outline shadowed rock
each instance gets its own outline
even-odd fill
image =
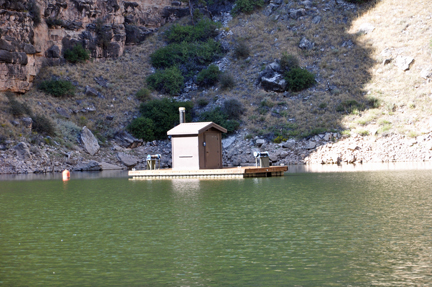
[[[102,169],[102,168],[101,164],[95,161],[90,161],[88,162],[82,162],[78,164],[74,167],[71,169],[74,171],[101,171]]]
[[[135,148],[140,146],[143,144],[143,140],[138,139],[134,137],[125,131],[119,131],[121,132],[117,132],[114,137],[116,142],[122,147],[127,148]]]

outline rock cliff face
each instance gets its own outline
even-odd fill
[[[56,65],[64,62],[63,55],[64,51],[78,44],[89,50],[92,58],[110,58],[122,55],[125,45],[139,43],[163,24],[188,14],[188,8],[182,7],[181,2],[166,0],[135,0],[134,2],[118,0],[0,0],[0,91],[9,91],[23,93],[30,89],[33,79],[43,65]]]

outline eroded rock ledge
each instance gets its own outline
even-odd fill
[[[79,43],[89,50],[93,58],[109,58],[121,56],[126,44],[134,44],[142,42],[146,37],[168,21],[172,21],[189,13],[187,8],[182,6],[181,2],[165,0],[156,1],[148,0],[123,1],[118,0],[0,0],[0,91],[9,91],[23,93],[29,90],[34,77],[43,65],[56,65],[64,62],[63,55],[64,51]]]

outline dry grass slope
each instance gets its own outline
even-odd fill
[[[217,99],[239,99],[248,110],[242,117],[243,127],[251,134],[259,134],[274,137],[279,133],[286,136],[307,135],[326,130],[347,130],[352,133],[367,134],[377,134],[399,133],[414,136],[430,129],[432,86],[431,82],[420,77],[420,70],[432,66],[432,8],[429,1],[385,0],[359,6],[354,10],[334,5],[335,1],[314,0],[314,12],[298,19],[275,20],[284,13],[278,10],[268,17],[261,10],[251,15],[241,15],[233,19],[224,30],[230,32],[226,39],[233,48],[238,41],[244,41],[250,48],[250,57],[237,59],[233,56],[233,49],[228,52],[225,70],[230,72],[235,78],[236,86],[230,90],[223,90],[218,87],[191,92],[188,97],[197,102],[213,102]],[[71,98],[54,98],[44,94],[34,88],[28,93],[17,97],[19,101],[27,103],[37,113],[48,115],[57,122],[62,140],[73,142],[73,138],[67,134],[85,125],[98,132],[101,139],[109,137],[117,130],[125,127],[137,112],[139,102],[134,96],[137,91],[145,86],[145,79],[152,71],[148,56],[164,43],[162,33],[170,26],[166,26],[139,46],[130,47],[123,56],[117,59],[56,67],[47,67],[38,77],[37,82],[55,76],[75,82],[79,87],[76,96]],[[257,77],[266,65],[281,57],[283,53],[294,55],[300,60],[300,65],[316,75],[317,84],[310,89],[297,93],[284,93],[266,92],[255,85]],[[0,135],[16,138],[25,133],[25,129],[12,125],[6,96],[0,95]],[[404,72],[395,66],[394,59],[398,55],[415,57],[415,61],[410,70]],[[95,112],[73,114],[69,119],[62,118],[55,110],[59,107],[80,110],[94,106]],[[336,111],[339,105],[348,101],[355,101],[366,109],[352,109],[349,114]],[[312,50],[301,50],[298,46],[303,36],[316,44]],[[84,94],[84,87],[88,85],[97,89],[104,97],[89,97]],[[376,29],[368,34],[358,32],[362,23],[371,23]],[[381,52],[386,49],[392,52],[393,61],[386,65],[381,64],[385,58]],[[110,82],[106,89],[94,82],[94,77],[102,77]],[[292,8],[303,8],[301,1],[289,1]],[[313,24],[311,20],[316,15],[321,16],[321,23]],[[379,100],[380,105],[373,107],[370,102],[370,97]],[[106,119],[107,114],[115,117],[112,121]],[[152,97],[162,97],[153,91]]]

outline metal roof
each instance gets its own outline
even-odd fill
[[[183,123],[178,125],[167,132],[167,135],[173,136],[174,135],[197,135],[211,128],[215,128],[221,132],[226,133],[227,131],[226,129],[212,122],[192,122],[190,123]]]

